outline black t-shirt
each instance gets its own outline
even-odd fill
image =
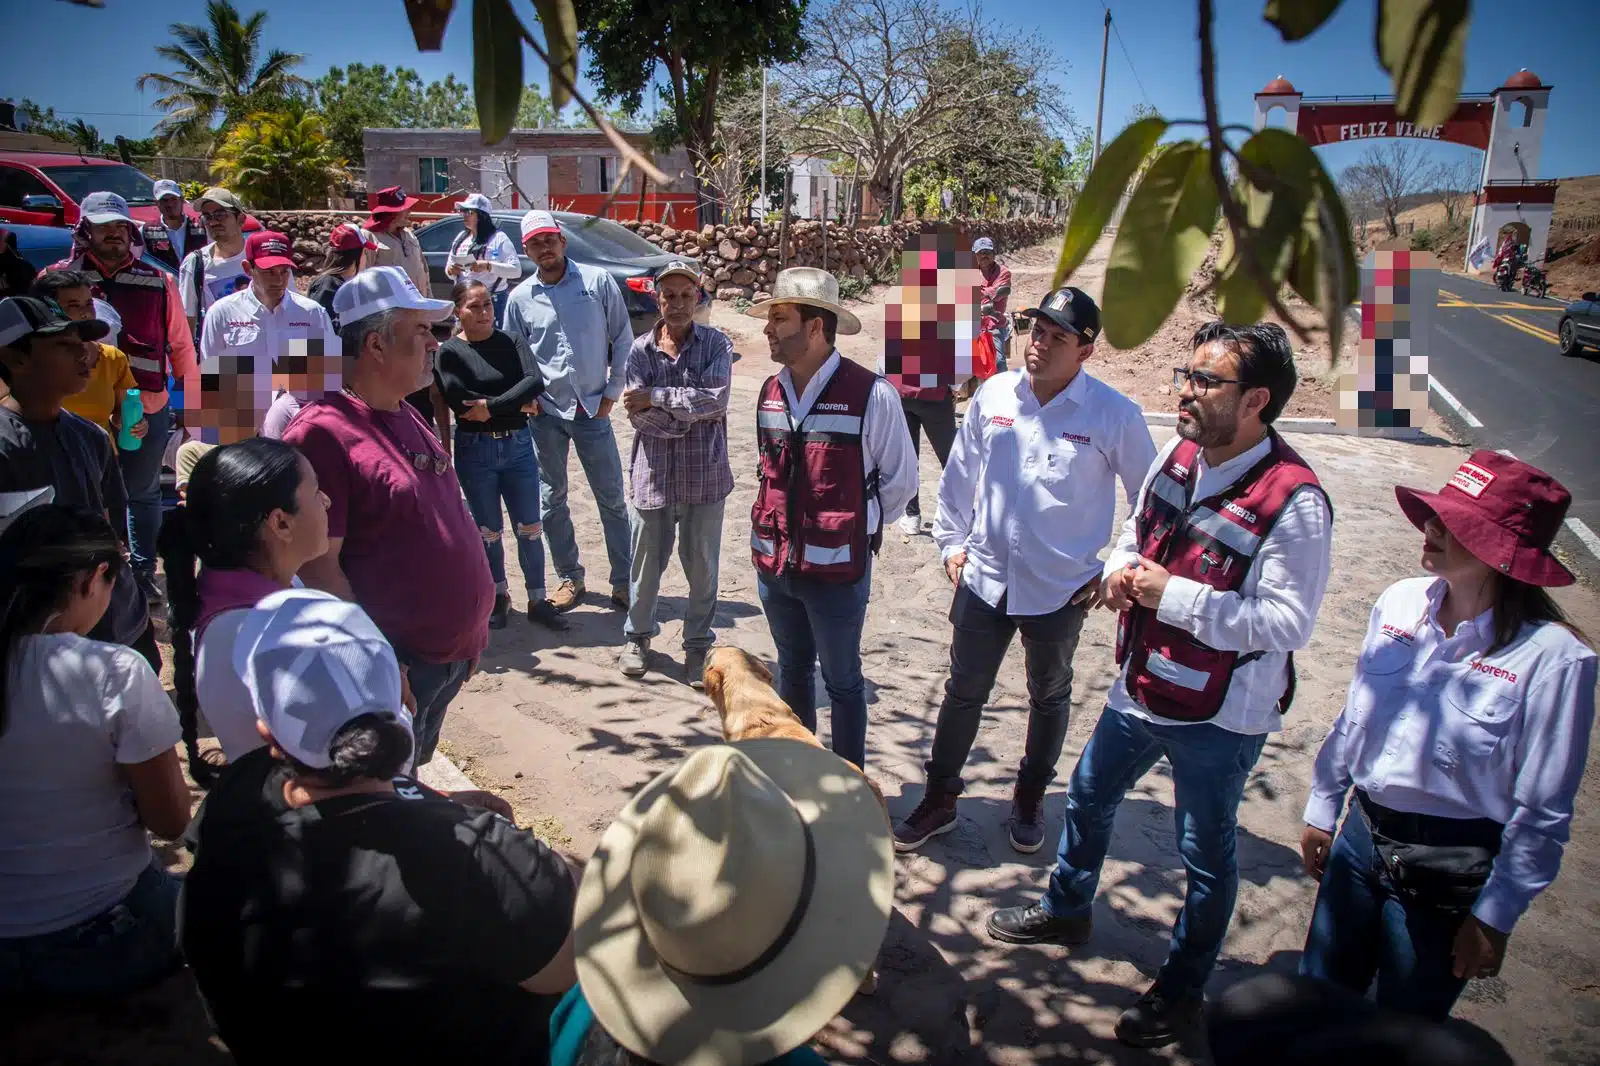
[[[320,276],[313,280],[308,289],[307,296],[322,306],[329,316],[335,331],[339,330],[339,322],[333,308],[333,298],[346,279],[335,273]]]
[[[308,1049],[317,1061],[547,1063],[548,1021],[555,998],[533,996],[518,986],[553,960],[571,929],[575,889],[564,862],[532,835],[493,814],[464,807],[408,778],[396,778],[394,793],[346,796],[291,810],[282,797],[289,770],[263,747],[231,765],[208,795],[191,835],[197,855],[182,894],[181,944],[225,1043],[241,1063],[279,1061],[287,1046]]]
[[[535,358],[525,339],[512,336],[497,329],[482,341],[472,342],[461,336],[453,337],[440,346],[435,374],[445,398],[456,415],[456,426],[459,431],[475,432],[516,430],[527,426],[527,415],[520,409],[543,392],[544,383]],[[470,421],[460,418],[470,400],[487,399],[490,418],[485,421]]]
[[[32,421],[0,405],[0,493],[23,492],[51,486],[54,502],[112,519],[125,516],[127,501],[119,466],[106,431],[67,410],[54,420]],[[132,645],[148,627],[148,607],[129,567],[123,568],[113,589],[110,606],[93,635],[98,639]],[[119,531],[119,539],[126,539],[126,531]]]

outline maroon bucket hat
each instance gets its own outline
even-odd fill
[[[1437,516],[1448,532],[1478,559],[1500,573],[1532,585],[1549,587],[1571,585],[1576,578],[1549,550],[1566,516],[1571,498],[1569,491],[1548,473],[1520,460],[1489,450],[1477,450],[1461,464],[1440,492],[1431,493],[1401,486],[1395,489],[1400,507],[1412,524],[1421,530],[1429,518]]]

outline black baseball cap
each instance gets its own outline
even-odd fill
[[[1026,310],[1021,313],[1027,317],[1041,316],[1055,324],[1076,334],[1086,341],[1094,342],[1100,333],[1100,311],[1094,300],[1081,290],[1068,285],[1050,292],[1038,307]]]
[[[68,319],[56,303],[33,297],[21,296],[0,299],[0,347],[7,347],[30,335],[49,336],[75,330],[84,341],[98,341],[110,333],[112,327],[98,320],[77,321]]]

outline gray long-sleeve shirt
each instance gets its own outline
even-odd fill
[[[508,334],[525,338],[534,354],[546,384],[540,399],[541,409],[571,421],[580,405],[591,418],[596,416],[602,399],[617,400],[623,391],[626,362],[634,338],[625,301],[614,279],[606,270],[567,260],[564,276],[554,284],[545,284],[536,273],[527,278],[511,293],[503,327]]]

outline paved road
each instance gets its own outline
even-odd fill
[[[1563,302],[1509,294],[1470,278],[1447,275],[1441,284],[1430,370],[1434,380],[1471,417],[1465,418],[1435,389],[1433,407],[1459,423],[1467,440],[1479,446],[1506,450],[1555,474],[1574,494],[1569,527],[1562,537],[1569,558],[1576,558],[1587,577],[1600,578],[1600,449],[1600,361],[1592,351],[1579,358],[1563,358],[1558,349],[1556,331]]]

